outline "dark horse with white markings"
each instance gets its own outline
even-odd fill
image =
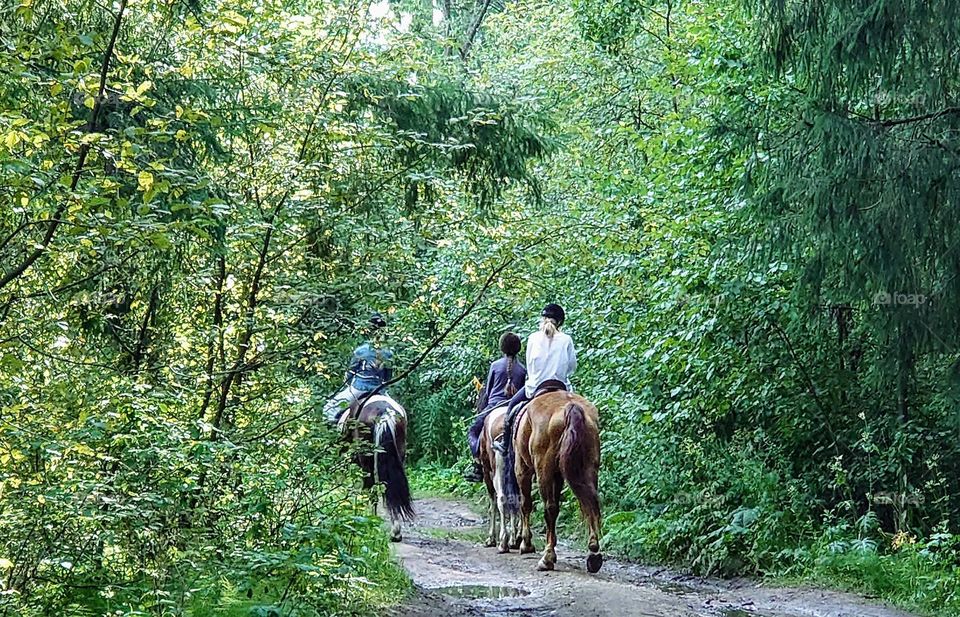
[[[530,516],[533,510],[532,481],[536,476],[544,508],[546,527],[546,547],[538,566],[538,570],[553,570],[557,560],[555,548],[557,543],[556,524],[565,480],[578,500],[589,531],[587,569],[591,574],[599,571],[603,561],[599,543],[601,517],[598,495],[598,478],[600,459],[600,444],[597,408],[584,398],[566,391],[555,391],[535,397],[521,412],[513,438],[516,482],[504,482],[509,504],[515,504],[518,490],[521,516],[521,553],[535,553],[530,526]]]
[[[353,403],[345,415],[349,419],[343,422],[348,440],[357,443],[370,445],[357,451],[354,459],[364,472],[364,488],[369,489],[380,483],[384,486],[384,500],[391,523],[391,541],[398,542],[402,539],[401,522],[413,520],[414,514],[410,490],[404,467],[406,444],[406,412],[395,400],[385,395],[374,395]]]
[[[504,456],[494,449],[494,442],[503,432],[507,406],[504,404],[490,411],[485,419],[479,439],[479,456],[483,473],[483,479],[488,492],[490,517],[489,524],[489,532],[485,545],[489,547],[499,546],[499,552],[506,553],[512,548],[519,548],[519,517],[515,509],[508,508],[504,486],[507,464]],[[498,534],[498,519],[500,524]]]

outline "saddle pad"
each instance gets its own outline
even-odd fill
[[[382,402],[397,412],[398,415],[406,419],[407,414],[404,408],[394,399],[388,395],[382,394],[378,394],[373,396],[364,397],[360,405],[358,405],[354,414],[347,411],[341,414],[337,424],[338,428],[341,433],[346,433],[348,422],[358,416],[360,411],[368,404],[372,402]]]
[[[517,411],[512,427],[512,433],[510,437],[512,441],[517,433],[521,424],[523,417],[527,412],[527,408],[529,404],[529,401],[524,401],[521,405]]]

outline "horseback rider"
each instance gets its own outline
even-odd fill
[[[392,378],[392,368],[393,352],[383,347],[386,333],[386,321],[380,313],[374,312],[369,319],[368,341],[355,348],[345,379],[345,387],[332,398],[324,407],[323,413],[329,423],[336,425],[344,412],[354,402],[364,395],[374,391]]]
[[[527,378],[524,386],[510,400],[503,433],[494,443],[494,448],[502,454],[506,455],[512,446],[513,425],[517,414],[523,403],[533,398],[540,386],[549,381],[561,382],[568,391],[572,390],[569,379],[576,369],[577,363],[576,354],[571,337],[559,330],[565,319],[565,313],[561,306],[552,302],[542,309],[539,329],[527,338],[526,353]]]
[[[473,468],[465,477],[466,481],[477,482],[483,481],[482,468],[479,461],[479,442],[485,419],[490,412],[508,402],[525,383],[527,372],[524,366],[516,359],[521,347],[521,340],[514,332],[507,332],[499,339],[499,347],[503,357],[491,363],[485,385],[481,392],[477,407],[480,411],[468,432],[468,440],[473,459]]]

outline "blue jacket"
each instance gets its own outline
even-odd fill
[[[350,368],[348,372],[348,383],[357,389],[366,392],[372,391],[391,378],[392,372],[390,365],[394,354],[388,349],[377,349],[369,343],[364,343],[353,352]]]

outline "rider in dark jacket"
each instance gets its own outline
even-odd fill
[[[481,392],[477,407],[481,410],[468,432],[468,441],[474,458],[472,470],[464,477],[469,481],[482,482],[482,469],[479,462],[479,437],[486,418],[490,411],[507,403],[518,389],[522,388],[527,376],[526,368],[516,359],[521,347],[521,340],[515,333],[509,332],[500,337],[499,346],[504,356],[491,364],[485,386]]]
[[[384,347],[386,322],[382,315],[374,312],[369,319],[368,340],[354,350],[346,376],[343,389],[334,396],[324,407],[324,416],[330,424],[336,425],[342,414],[354,402],[363,396],[378,389],[392,378],[392,351]]]

